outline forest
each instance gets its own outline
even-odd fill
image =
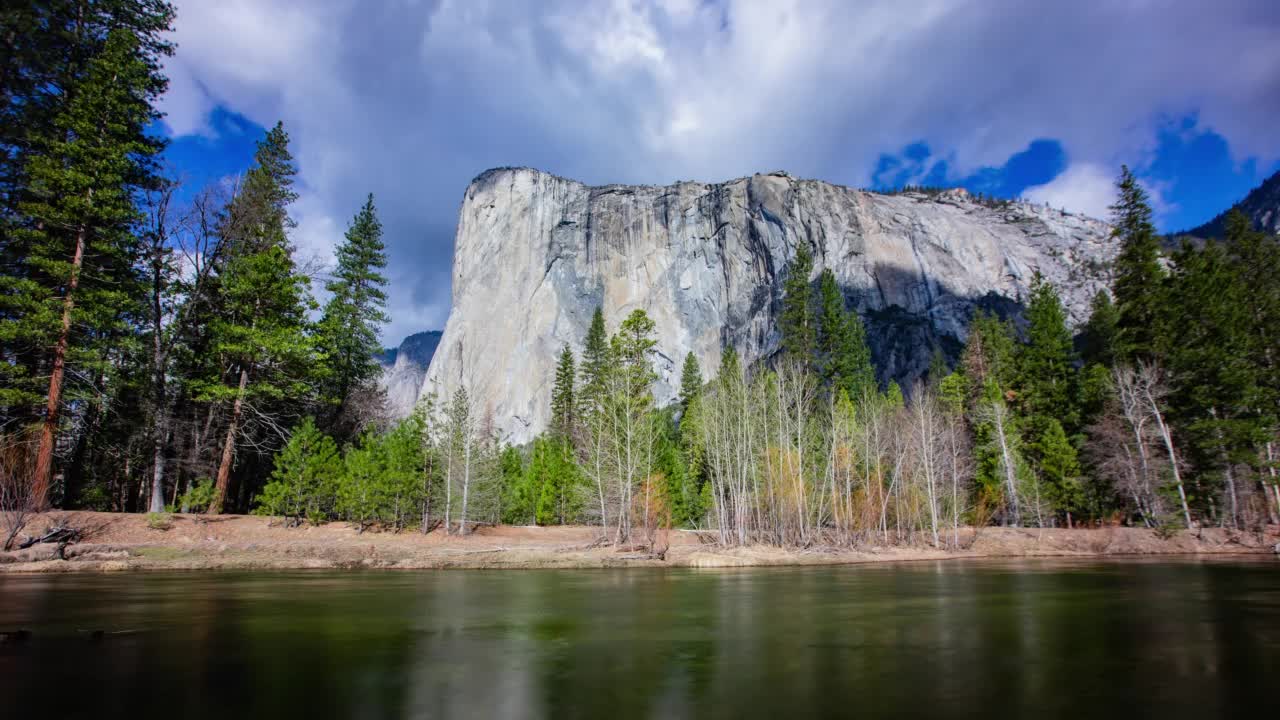
[[[930,372],[913,388],[879,382],[860,318],[829,270],[815,275],[811,250],[800,240],[776,305],[782,346],[771,362],[745,368],[729,346],[714,370],[685,358],[678,403],[660,408],[653,397],[655,325],[642,309],[610,329],[598,308],[581,347],[565,346],[554,377],[551,428],[528,447],[508,446],[464,388],[449,398],[428,394],[407,420],[387,421],[378,384],[379,333],[386,322],[386,250],[373,196],[352,201],[353,215],[332,268],[301,263],[291,240],[296,166],[281,124],[264,133],[251,164],[237,179],[186,188],[160,164],[165,144],[155,129],[174,9],[161,0],[118,0],[102,3],[56,2],[5,12],[0,77],[0,503],[6,513],[53,507],[151,513],[252,511],[294,524],[344,521],[364,530],[470,532],[478,523],[597,524],[612,543],[654,545],[665,528],[682,527],[708,532],[723,544],[799,545],[921,542],[954,547],[960,526],[1139,525],[1162,533],[1207,525],[1246,529],[1280,521],[1280,283],[1280,244],[1232,214],[1220,239],[1171,248],[1154,227],[1148,195],[1127,167],[1119,178],[1111,219],[1118,255],[1083,327],[1071,328],[1055,288],[1037,276],[1018,316],[976,315],[959,358],[935,350]]]

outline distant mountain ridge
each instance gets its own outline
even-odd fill
[[[1280,235],[1280,170],[1251,191],[1245,198],[1203,225],[1185,231],[1171,234],[1174,238],[1188,236],[1201,239],[1222,238],[1225,232],[1226,217],[1232,210],[1239,209],[1249,217],[1255,228],[1274,235]]]
[[[407,417],[416,405],[427,370],[442,337],[442,331],[435,330],[416,333],[405,338],[398,347],[385,349],[374,357],[384,369],[379,385],[386,391],[388,413],[395,419]]]

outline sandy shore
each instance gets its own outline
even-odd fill
[[[1070,557],[1194,554],[1274,554],[1280,528],[1270,527],[1266,533],[1229,531],[1215,528],[1160,537],[1148,529],[1117,527],[1073,530],[1004,528],[960,529],[960,550],[936,550],[921,537],[919,542],[879,547],[786,549],[767,547],[726,548],[716,545],[712,534],[670,530],[665,554],[660,558],[639,547],[620,548],[598,542],[601,532],[594,527],[481,527],[467,537],[446,536],[439,531],[424,535],[415,531],[359,533],[345,523],[287,528],[268,518],[232,515],[215,517],[173,514],[166,529],[150,527],[145,515],[83,512],[51,512],[33,518],[22,535],[39,535],[52,524],[66,523],[86,531],[84,541],[65,547],[65,559],[55,559],[56,546],[47,544],[0,555],[0,572],[103,572],[137,570],[256,569],[354,569],[680,567],[717,567],[861,563],[958,558]]]

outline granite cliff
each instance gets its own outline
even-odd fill
[[[954,358],[965,339],[969,320],[979,307],[1016,315],[1037,270],[1059,288],[1073,323],[1086,319],[1090,297],[1104,286],[1103,269],[1113,253],[1109,226],[1100,221],[1026,203],[982,203],[964,192],[879,194],[771,172],[717,184],[682,182],[669,186],[590,186],[529,168],[502,168],[484,172],[466,188],[458,222],[452,283],[452,311],[422,388],[446,398],[465,383],[477,408],[512,442],[525,442],[546,427],[555,358],[565,344],[580,350],[593,310],[602,305],[610,332],[635,308],[644,308],[657,323],[656,399],[665,404],[676,396],[682,357],[692,350],[709,377],[720,363],[721,349],[732,344],[748,364],[770,359],[780,345],[776,322],[781,281],[799,243],[808,244],[815,257],[815,274],[824,267],[832,268],[849,304],[863,315],[879,376],[907,385],[924,371],[936,346]]]
[[[441,331],[428,331],[407,336],[398,347],[387,349],[376,358],[382,368],[382,374],[379,381],[387,396],[387,413],[395,419],[406,417],[413,411],[419,396],[427,370],[441,338]]]

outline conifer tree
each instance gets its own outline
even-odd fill
[[[695,355],[690,351],[685,357],[682,367],[680,393],[679,398],[682,408],[687,412],[689,406],[702,392],[703,381],[699,364]]]
[[[1069,440],[1061,425],[1056,419],[1050,418],[1043,422],[1043,429],[1030,445],[1037,458],[1038,467],[1046,488],[1047,499],[1056,512],[1062,513],[1068,526],[1073,525],[1073,516],[1081,511],[1084,505],[1084,494],[1080,479],[1081,474],[1076,448]]]
[[[566,343],[558,359],[551,399],[551,418],[550,429],[553,435],[563,443],[571,442],[575,436],[579,404],[575,387],[576,381],[575,358],[570,348]]]
[[[1128,167],[1124,166],[1117,186],[1119,197],[1111,207],[1114,238],[1120,242],[1120,248],[1114,264],[1113,290],[1116,302],[1117,320],[1117,355],[1124,360],[1150,359],[1158,356],[1163,283],[1165,274],[1159,260],[1159,237],[1151,220],[1152,214],[1147,194]]]
[[[1240,515],[1239,490],[1234,466],[1255,460],[1254,450],[1265,436],[1267,423],[1260,413],[1259,372],[1249,353],[1251,331],[1248,300],[1239,274],[1234,271],[1222,246],[1211,239],[1200,250],[1187,243],[1176,256],[1168,294],[1169,312],[1177,318],[1181,328],[1177,341],[1169,344],[1166,361],[1173,387],[1171,415],[1190,442],[1193,462],[1203,483],[1223,487],[1230,525],[1237,526]]]
[[[164,143],[145,131],[159,116],[153,105],[167,84],[145,39],[124,26],[109,31],[99,52],[88,61],[84,74],[63,89],[65,102],[50,113],[48,125],[24,149],[20,200],[21,226],[16,230],[8,259],[17,262],[0,287],[6,298],[0,306],[0,346],[12,360],[1,363],[9,390],[2,399],[19,404],[41,400],[45,406],[35,464],[32,496],[35,507],[47,507],[55,444],[59,433],[68,363],[90,377],[101,372],[108,350],[94,345],[94,339],[116,334],[127,315],[136,312],[138,242],[132,230],[139,216],[135,203],[136,192],[159,184],[155,157]]]
[[[861,402],[868,392],[876,390],[875,375],[863,325],[856,311],[845,307],[844,297],[830,269],[824,269],[820,274],[818,290],[817,335],[816,357],[821,383],[834,393],[843,390],[856,402]]]
[[[208,512],[220,513],[227,492],[246,403],[265,404],[309,397],[315,384],[309,375],[315,366],[313,340],[308,333],[308,312],[313,306],[306,277],[296,270],[286,232],[293,225],[286,208],[293,199],[292,182],[296,170],[288,151],[288,137],[279,123],[258,146],[255,166],[247,175],[242,192],[232,201],[225,230],[231,238],[230,258],[221,278],[218,314],[211,323],[212,351],[221,359],[220,378],[202,383],[202,399],[228,401],[231,409],[216,479],[216,496]]]
[[[532,499],[536,500],[535,518],[538,525],[566,524],[574,513],[574,488],[576,484],[576,467],[564,450],[565,444],[560,440],[553,438],[540,438],[535,441],[528,470],[529,478],[528,486],[535,495]]]
[[[1246,323],[1246,338],[1242,346],[1255,379],[1251,402],[1254,406],[1257,453],[1250,463],[1257,467],[1264,490],[1270,486],[1276,518],[1280,518],[1280,428],[1280,341],[1280,283],[1276,282],[1275,269],[1280,267],[1280,243],[1253,228],[1247,216],[1237,210],[1227,214],[1225,247],[1229,263],[1237,284]]]
[[[581,397],[588,410],[598,405],[604,391],[604,381],[609,371],[610,351],[607,332],[605,326],[602,308],[598,306],[594,311],[584,345],[581,366]]]
[[[1089,318],[1081,332],[1081,356],[1085,363],[1101,365],[1108,368],[1114,366],[1116,359],[1116,350],[1118,326],[1118,314],[1108,292],[1100,289],[1091,300],[1091,310]]]
[[[381,272],[387,265],[386,251],[382,239],[382,230],[371,194],[356,215],[336,250],[337,266],[333,278],[325,285],[331,297],[325,304],[318,328],[318,344],[326,356],[325,400],[332,405],[330,425],[337,425],[351,394],[360,389],[367,389],[377,380],[381,371],[375,357],[381,348],[378,338],[382,326],[390,320],[386,313],[386,278]]]
[[[820,383],[832,391],[843,379],[842,352],[848,341],[846,337],[847,331],[845,300],[832,271],[828,268],[824,268],[819,275],[817,299],[816,336],[816,362],[818,366]]]
[[[306,519],[325,517],[331,509],[341,473],[341,460],[336,443],[328,436],[319,431],[311,418],[306,418],[300,426],[293,431],[287,444],[276,456],[271,481],[267,483],[256,500],[255,514],[285,517],[297,524]]]
[[[785,353],[801,362],[807,367],[812,365],[816,346],[816,324],[813,311],[809,278],[813,267],[813,258],[807,244],[799,243],[783,283],[782,306],[778,322],[782,337],[782,347]]]
[[[1055,288],[1037,272],[1032,283],[1031,294],[1026,313],[1028,323],[1026,343],[1020,346],[1017,356],[1019,398],[1023,412],[1034,418],[1033,425],[1040,429],[1049,418],[1055,419],[1072,433],[1078,428],[1079,418],[1077,403],[1076,361],[1066,314]]]

